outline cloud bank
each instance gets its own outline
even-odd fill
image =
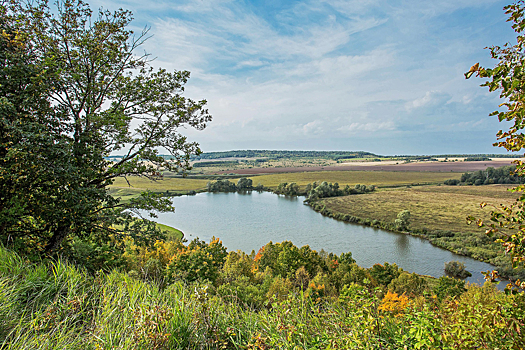
[[[462,74],[478,61],[487,66],[494,65],[484,47],[516,40],[502,10],[506,2],[489,0],[441,1],[387,1],[365,0],[358,1],[328,0],[275,2],[267,1],[192,0],[149,3],[136,1],[106,2],[105,7],[124,7],[134,11],[136,27],[149,24],[153,35],[144,48],[158,58],[152,63],[163,68],[192,71],[192,76],[186,90],[189,97],[206,100],[214,119],[204,132],[185,130],[186,135],[202,144],[203,151],[238,149],[268,149],[363,150],[386,154],[422,154],[499,152],[491,146],[496,132],[504,126],[487,115],[499,105],[497,96],[479,87],[481,80],[465,80]]]

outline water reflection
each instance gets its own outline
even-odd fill
[[[395,242],[397,251],[404,255],[406,255],[410,253],[410,242],[407,235],[403,234],[397,234],[398,237],[396,238]]]

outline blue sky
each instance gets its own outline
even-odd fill
[[[164,1],[114,0],[102,2],[91,2],[93,9],[102,5],[107,9],[126,8],[134,13],[136,30],[150,25],[152,37],[143,47],[156,58],[152,65],[173,70],[190,70],[191,78],[186,87],[186,95],[195,99],[207,99],[209,110],[214,119],[204,131],[183,130],[190,139],[198,141],[204,152],[239,149],[338,150],[361,150],[384,154],[500,153],[501,149],[492,147],[497,131],[503,127],[496,118],[487,116],[500,104],[498,95],[480,87],[481,79],[465,80],[463,75],[476,61],[487,67],[495,65],[485,47],[515,41],[515,35],[502,9],[508,2],[485,0],[427,0],[379,1],[374,0],[256,1],[204,0],[186,1]]]

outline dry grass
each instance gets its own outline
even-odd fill
[[[321,172],[310,172],[290,173],[270,174],[251,177],[254,185],[260,183],[267,187],[273,188],[278,186],[279,183],[286,182],[295,182],[300,186],[305,186],[309,183],[316,181],[325,181],[334,183],[337,182],[340,186],[362,184],[380,186],[391,186],[421,184],[430,184],[441,183],[448,179],[458,179],[462,174],[452,173],[411,172],[372,171],[323,171]]]
[[[331,210],[363,218],[375,219],[384,222],[393,222],[400,211],[409,210],[411,214],[411,227],[420,229],[425,228],[433,230],[448,230],[458,232],[477,232],[481,231],[474,225],[467,225],[465,217],[471,215],[485,219],[489,218],[491,206],[481,209],[479,205],[482,201],[493,204],[509,203],[519,196],[506,190],[510,185],[493,185],[491,186],[423,186],[408,188],[387,189],[364,195],[355,195],[325,199],[326,206]]]
[[[280,173],[256,176],[250,177],[253,181],[254,186],[261,182],[266,187],[275,188],[282,182],[295,182],[300,186],[305,186],[309,183],[316,181],[338,182],[340,186],[361,184],[381,186],[393,186],[419,184],[430,184],[441,183],[445,180],[453,178],[459,178],[460,174],[452,173],[410,172],[373,171],[323,171],[319,172]],[[124,178],[117,178],[111,188],[116,192],[118,190],[123,197],[128,196],[137,195],[141,190],[162,191],[188,191],[192,190],[199,191],[206,189],[206,183],[211,180],[202,179],[180,178],[166,178],[155,182],[139,177],[129,177],[128,179],[133,187],[129,187]],[[236,183],[238,179],[233,178],[228,180]]]

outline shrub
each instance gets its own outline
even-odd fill
[[[457,185],[461,182],[457,179],[451,179],[444,181],[444,184],[447,185],[452,186]]]
[[[400,276],[393,280],[391,282],[388,286],[388,289],[398,294],[414,295],[421,295],[428,288],[428,284],[425,279],[421,277],[415,273],[410,274],[408,273],[401,273]]]
[[[470,272],[465,269],[465,264],[457,261],[451,261],[446,263],[444,269],[446,274],[450,276],[459,278],[463,279],[472,276]]]
[[[432,290],[439,300],[443,300],[447,297],[457,297],[463,294],[466,290],[465,285],[465,281],[459,280],[445,276],[443,276],[438,279],[437,283],[438,282]]]
[[[403,270],[398,267],[397,264],[390,264],[385,261],[384,265],[378,264],[373,265],[369,270],[371,277],[375,280],[378,285],[388,286],[392,280],[396,279],[400,275]]]
[[[402,210],[404,211],[399,212],[395,221],[395,225],[397,229],[401,231],[405,231],[407,230],[410,223],[410,215],[411,217],[410,211],[406,210]]]

